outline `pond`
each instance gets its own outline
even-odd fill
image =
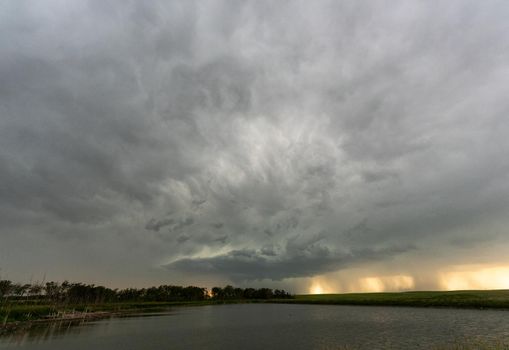
[[[321,305],[257,304],[231,304],[194,307],[176,307],[163,313],[139,315],[135,317],[112,318],[71,324],[64,322],[49,324],[0,338],[0,349],[50,349],[54,350],[109,349],[139,350],[144,349],[343,349],[416,349],[445,348],[451,345],[470,343],[496,344],[509,342],[509,310],[483,310],[356,306]]]

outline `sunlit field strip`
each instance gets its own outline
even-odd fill
[[[410,306],[429,307],[454,307],[477,308],[505,308],[509,309],[509,290],[494,290],[484,291],[467,290],[463,291],[425,291],[411,292],[389,293],[359,293],[337,294],[312,294],[296,295],[297,298],[281,302],[296,303],[323,304],[360,305]]]

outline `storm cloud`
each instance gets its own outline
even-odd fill
[[[504,1],[282,1],[12,1],[0,4],[0,273],[15,280],[46,275],[55,279],[80,279],[120,285],[164,282],[183,283],[285,281],[362,267],[385,266],[396,274],[414,274],[413,264],[394,267],[394,259],[422,264],[508,263],[495,253],[509,246],[509,101],[509,4]]]

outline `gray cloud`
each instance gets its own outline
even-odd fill
[[[296,277],[309,277],[354,266],[358,264],[390,258],[396,254],[400,254],[414,249],[413,247],[393,247],[377,250],[368,248],[341,253],[331,251],[327,246],[319,245],[312,245],[304,247],[292,247],[290,243],[283,252],[278,252],[265,247],[260,250],[245,249],[241,250],[234,250],[224,254],[208,258],[186,258],[175,261],[165,266],[169,271],[176,270],[199,275],[210,274],[218,275],[227,274],[234,282],[243,283],[247,281],[268,279],[277,280]]]
[[[462,1],[320,2],[219,1],[182,2],[152,1],[82,1],[64,5],[59,2],[7,1],[0,8],[0,268],[19,280],[36,273],[62,278],[114,281],[118,284],[156,282],[173,278],[184,283],[211,270],[219,281],[281,280],[305,277],[372,264],[383,265],[400,256],[452,264],[473,263],[481,250],[497,264],[493,248],[507,245],[507,226],[509,158],[507,89],[509,45],[506,34],[509,5],[501,1]]]
[[[145,226],[145,229],[154,231],[158,232],[162,227],[174,224],[175,220],[170,218],[159,220],[153,218],[149,220]]]

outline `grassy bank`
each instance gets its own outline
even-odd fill
[[[244,299],[236,300],[221,300],[207,299],[209,300],[191,301],[150,302],[98,303],[100,304],[80,304],[54,305],[42,303],[25,303],[13,302],[5,303],[0,306],[0,328],[9,326],[15,323],[34,321],[48,321],[66,319],[73,319],[103,317],[114,315],[122,315],[136,313],[164,311],[170,307],[215,305],[222,304],[253,303],[275,302],[271,300],[248,300]]]
[[[217,303],[213,301],[193,301],[183,302],[138,302],[93,304],[89,305],[83,304],[56,305],[46,304],[14,303],[4,304],[0,309],[0,327],[15,322],[58,319],[76,317],[94,317],[95,314],[100,315],[123,314],[121,313],[157,311],[174,306],[182,306],[205,305]]]
[[[499,290],[479,291],[470,290],[466,291],[425,291],[411,292],[389,293],[359,293],[337,294],[303,295],[297,295],[295,299],[280,301],[286,303],[322,304],[345,305],[363,305],[398,306],[429,307],[479,308],[490,308],[509,309],[509,290]]]

